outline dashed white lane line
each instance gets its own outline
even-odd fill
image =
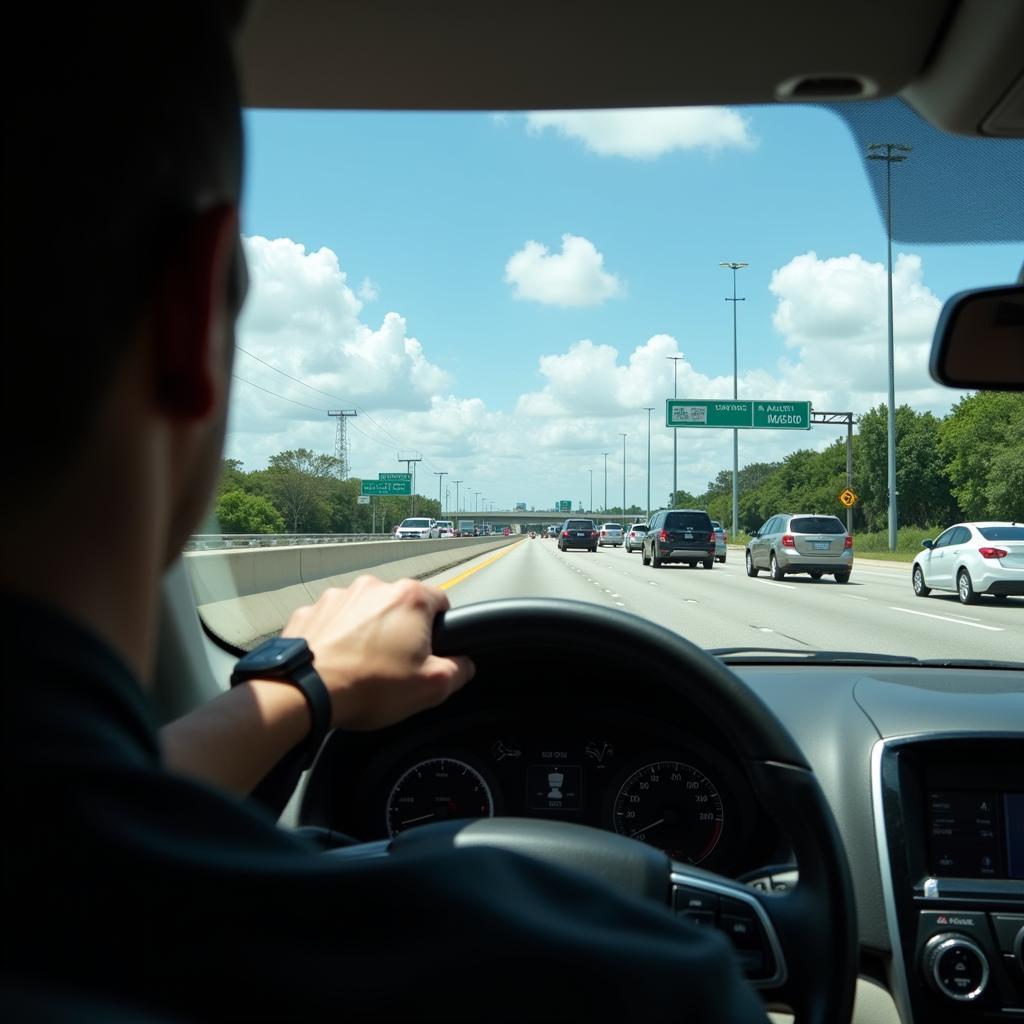
[[[930,613],[894,606],[889,606],[890,610],[911,614],[980,629],[991,631],[1004,631],[1003,627],[996,627],[949,616],[938,615]]]
[[[788,589],[792,590],[797,588],[795,586],[791,585],[784,584],[769,580],[765,580],[762,582],[766,585]]]
[[[867,601],[870,599],[857,595],[847,594],[843,593],[845,594],[838,595],[846,599],[850,599],[862,601]]]

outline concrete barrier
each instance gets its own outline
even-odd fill
[[[506,538],[463,538],[425,541],[386,541],[254,549],[186,552],[184,561],[200,613],[208,629],[236,647],[249,648],[264,637],[280,632],[295,608],[314,602],[326,588],[349,585],[357,576],[369,573],[387,581],[409,577],[421,578],[522,539],[518,536]]]

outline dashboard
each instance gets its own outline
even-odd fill
[[[564,821],[593,826],[646,842],[678,861],[732,876],[787,859],[787,851],[774,824],[763,816],[742,767],[726,745],[695,724],[692,711],[667,722],[626,701],[585,707],[556,699],[510,706],[503,702],[452,713],[435,713],[378,734],[335,734],[323,750],[303,805],[303,823],[320,825],[364,841],[387,839],[423,824],[459,818],[510,816]]]

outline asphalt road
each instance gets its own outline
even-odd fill
[[[777,584],[764,573],[754,580],[745,575],[742,550],[730,549],[726,564],[717,563],[712,571],[684,566],[643,567],[639,552],[627,554],[623,548],[602,548],[595,554],[584,551],[559,552],[554,541],[536,538],[482,556],[429,579],[444,588],[454,606],[506,597],[551,597],[584,601],[630,612],[675,630],[703,648],[744,646],[855,651],[915,656],[921,658],[983,658],[1024,662],[1024,597],[999,602],[984,598],[974,606],[961,606],[954,594],[917,598],[910,587],[910,567],[856,560],[849,584],[797,575]]]

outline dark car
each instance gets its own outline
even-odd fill
[[[699,562],[707,569],[713,569],[716,552],[716,538],[708,512],[701,510],[662,510],[653,515],[643,542],[642,553],[643,564],[657,568],[666,563],[685,563],[693,567]]]
[[[582,548],[596,553],[598,546],[598,531],[595,521],[588,519],[567,519],[562,525],[559,532],[558,543],[559,550],[566,551],[572,548]]]

